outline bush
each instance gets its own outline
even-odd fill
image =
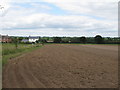
[[[53,40],[54,43],[60,43],[62,41],[61,37],[54,37]]]
[[[80,37],[81,44],[82,43],[84,43],[85,44],[87,40],[86,37],[82,36],[84,37]]]
[[[96,34],[95,38],[94,38],[96,43],[99,44],[103,44],[104,42],[103,38],[101,37],[103,36],[97,35]]]

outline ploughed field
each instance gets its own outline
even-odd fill
[[[118,85],[118,46],[116,45],[71,45],[67,44],[69,45],[46,45],[43,47],[39,49],[34,51],[15,58],[8,61],[8,62],[3,68],[3,88],[116,88]]]

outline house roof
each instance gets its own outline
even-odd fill
[[[39,37],[33,37],[29,36],[29,39],[39,39]]]
[[[7,35],[0,35],[1,38],[4,39],[2,38],[8,39],[12,38],[11,37]]]
[[[30,40],[27,39],[23,39],[22,42],[26,42]]]

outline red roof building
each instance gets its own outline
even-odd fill
[[[8,35],[0,35],[0,42],[8,43],[12,42],[11,36],[10,38]]]

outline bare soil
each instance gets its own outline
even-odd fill
[[[115,46],[111,45],[45,45],[45,46],[39,49],[29,53],[23,55],[13,59],[9,60],[8,64],[5,65],[3,69],[3,88],[114,88],[118,87],[118,47],[116,44]]]

